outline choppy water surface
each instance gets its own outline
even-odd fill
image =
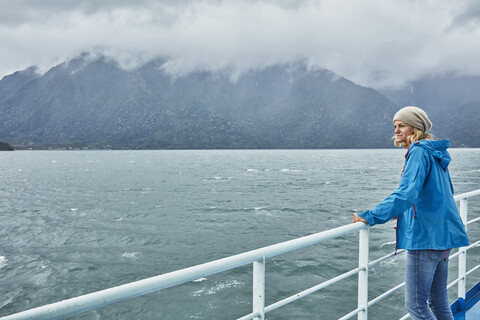
[[[183,268],[350,223],[353,212],[369,209],[388,195],[397,185],[403,163],[403,149],[383,150],[307,150],[163,151],[21,151],[0,153],[0,216],[2,223],[0,231],[0,316]],[[251,266],[220,274],[80,315],[76,319],[234,319],[251,312]],[[266,301],[270,304],[353,268],[357,262],[357,236],[353,235],[267,260]],[[268,319],[336,319],[356,308],[356,278],[354,277],[266,315]],[[480,188],[480,149],[453,149],[451,172],[457,194]],[[370,300],[404,279],[404,255],[371,269]],[[371,229],[371,260],[393,251],[395,236],[392,222]],[[395,319],[403,316],[403,292],[400,291],[369,310],[369,319]],[[472,199],[469,204],[470,216],[480,216],[480,199]],[[469,265],[480,262],[475,248],[470,255]],[[480,237],[479,226],[471,225],[470,235]],[[470,283],[480,279],[478,274],[471,277]],[[456,272],[452,262],[451,277]]]

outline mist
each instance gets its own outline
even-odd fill
[[[303,1],[173,1],[92,1],[0,1],[0,41],[0,77],[36,64],[42,72],[85,51],[98,55],[105,55],[114,59],[127,69],[134,68],[154,58],[163,57],[169,61],[163,66],[167,72],[181,76],[194,71],[228,71],[234,77],[255,69],[301,61],[312,67],[322,67],[333,71],[361,85],[378,88],[397,87],[421,77],[446,73],[462,75],[480,75],[480,5],[474,1],[445,2],[440,0],[427,2],[382,0],[360,1],[347,0]]]

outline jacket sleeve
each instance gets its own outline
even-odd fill
[[[396,217],[405,213],[408,209],[412,207],[419,193],[422,188],[429,169],[428,152],[421,147],[411,146],[399,186],[394,192],[383,201],[372,209],[359,214],[359,216],[367,220],[370,226],[377,224],[383,224]]]

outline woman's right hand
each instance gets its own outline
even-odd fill
[[[355,213],[354,212],[352,223],[363,222],[363,223],[368,224],[367,220],[364,219],[357,215],[359,214]]]

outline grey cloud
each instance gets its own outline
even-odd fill
[[[233,77],[251,69],[301,60],[306,61],[313,67],[327,68],[360,84],[372,86],[392,86],[401,84],[426,74],[448,72],[480,74],[480,44],[472,39],[480,38],[480,25],[469,23],[466,29],[460,24],[476,20],[479,5],[474,2],[465,2],[463,7],[441,0],[425,2],[414,1],[378,0],[361,1],[347,0],[298,1],[288,0],[266,0],[156,1],[150,0],[68,1],[0,0],[0,40],[2,44],[0,48],[0,76],[37,64],[44,70],[83,51],[99,52],[117,59],[123,66],[130,68],[159,56],[172,58],[164,67],[171,73],[183,74],[196,70],[229,70]],[[452,29],[452,23],[459,26]]]
[[[0,12],[0,25],[3,24],[12,26],[19,25],[33,21],[47,20],[56,15],[74,12],[91,15],[101,11],[108,11],[122,9],[150,8],[158,13],[159,12],[175,9],[180,12],[188,9],[188,6],[205,4],[208,5],[217,5],[223,3],[229,3],[229,0],[124,0],[55,0],[17,0],[13,1],[9,0],[0,0],[0,6],[2,9]],[[302,6],[305,2],[294,0],[265,0],[261,1],[255,0],[246,0],[242,3],[253,4],[260,2],[264,2],[287,9],[296,9]]]
[[[7,0],[0,0],[0,6],[2,9],[0,12],[0,24],[14,26],[37,21],[46,21],[58,15],[72,13],[76,12],[80,14],[91,15],[103,11],[109,11],[117,9],[134,10],[137,8],[152,7],[158,8],[165,7],[179,7],[184,6],[195,0],[164,0],[160,1],[150,0],[104,0],[100,1],[92,0],[83,0],[79,1],[75,0],[17,0],[13,1]]]
[[[453,25],[456,26],[464,26],[472,24],[479,24],[480,22],[480,2],[476,1],[468,1],[462,6],[460,7],[462,8],[459,14],[457,14],[453,20]]]

